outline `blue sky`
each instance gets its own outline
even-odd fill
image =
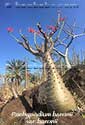
[[[0,0],[0,73],[4,73],[5,71],[5,67],[7,60],[16,59],[24,59],[26,56],[28,59],[28,63],[33,66],[37,65],[37,63],[33,63],[29,60],[34,59],[34,56],[26,51],[24,48],[17,44],[15,40],[10,37],[7,31],[7,27],[11,27],[10,26],[14,28],[14,34],[18,37],[19,37],[18,30],[21,29],[22,29],[23,33],[25,33],[29,40],[31,45],[33,45],[33,36],[29,33],[27,31],[28,28],[31,27],[35,28],[36,30],[36,26],[37,22],[41,22],[42,25],[45,30],[45,26],[49,24],[54,24],[57,18],[57,8],[51,8],[51,7],[47,9],[39,8],[16,8],[15,6],[15,2],[24,3],[33,3],[34,1],[34,0],[17,0],[18,1],[10,0]],[[80,1],[80,0],[43,0],[35,0],[35,1],[35,2],[40,4],[41,3],[48,2],[48,4],[52,4],[53,3],[58,4],[63,3],[61,4],[71,3],[71,4],[75,3],[79,5],[79,8],[67,9],[63,7],[61,10],[63,14],[66,18],[67,16],[67,22],[69,23],[73,23],[73,20],[76,19],[76,24],[81,27],[84,28],[85,28],[85,0]],[[82,37],[75,40],[70,48],[71,49],[73,45],[75,48],[77,53],[78,53],[82,50],[85,50],[85,36]],[[9,2],[12,4],[12,8],[6,8],[5,5],[8,1]],[[78,30],[81,34],[82,30],[79,29]],[[40,64],[39,61],[38,64]]]

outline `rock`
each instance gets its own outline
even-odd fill
[[[78,96],[78,97],[83,99],[83,102],[85,102],[85,65],[81,65],[77,66],[71,67],[73,68],[69,70],[64,74],[63,79],[66,85],[70,91]]]
[[[32,108],[30,106],[27,102],[25,98],[21,96],[19,98],[10,100],[4,107],[2,110],[1,115],[1,116],[5,122],[5,123],[9,124],[7,123],[11,123],[9,122],[12,121],[14,118],[12,115],[13,112],[20,113],[26,112],[25,113],[28,111],[28,112],[32,112]]]
[[[24,91],[22,94],[22,96],[19,96],[19,98],[9,100],[9,102],[4,106],[2,110],[0,118],[1,116],[2,120],[4,123],[3,125],[13,125],[16,121],[16,125],[30,125],[29,120],[33,119],[31,120],[35,122],[31,125],[37,125],[40,123],[37,124],[37,120],[40,120],[41,121],[40,125],[42,122],[42,125],[44,125],[40,118],[37,116],[37,114],[37,112],[41,110],[42,109],[44,109],[42,105],[37,102],[37,98],[33,95],[38,94],[37,91],[38,88],[35,88],[35,89]],[[28,119],[28,123],[26,123],[25,117],[14,117],[13,113],[18,114],[18,113],[22,114],[24,113],[28,114],[31,113],[32,115],[33,113],[34,117],[30,117],[30,119]],[[36,114],[35,116],[34,114]]]

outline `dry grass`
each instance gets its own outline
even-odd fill
[[[2,88],[0,90],[0,94],[1,98],[4,98],[2,99],[8,100],[13,96],[9,86],[7,85],[6,85],[2,86]]]
[[[4,84],[0,89],[0,97],[4,99],[4,100],[8,100],[12,98],[13,96],[10,85],[6,85]],[[22,95],[22,92],[27,89],[30,89],[35,87],[35,85],[31,83],[29,83],[27,88],[26,88],[23,86],[19,86],[17,90],[18,90],[18,94],[21,95]]]

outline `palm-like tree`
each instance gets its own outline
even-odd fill
[[[16,60],[14,59],[10,61],[7,61],[7,65],[6,68],[7,72],[11,75],[11,80],[12,82],[15,81],[15,85],[18,85],[16,86],[20,85],[20,83],[25,77],[25,71],[26,65],[25,67],[25,62],[21,60]]]

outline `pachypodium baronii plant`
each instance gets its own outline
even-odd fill
[[[54,110],[58,112],[66,112],[71,110],[75,110],[76,108],[76,103],[74,98],[67,88],[66,88],[62,78],[59,74],[57,70],[53,60],[51,56],[51,54],[54,48],[54,44],[57,42],[60,37],[61,34],[63,30],[65,30],[65,32],[69,32],[68,31],[64,29],[64,28],[65,21],[64,19],[60,21],[58,17],[58,21],[55,27],[56,28],[50,27],[52,30],[48,33],[44,32],[39,22],[37,25],[39,32],[39,34],[36,33],[33,29],[31,30],[34,34],[34,41],[36,49],[35,51],[30,45],[29,42],[26,37],[25,34],[24,36],[20,30],[19,33],[23,41],[20,40],[15,37],[12,32],[9,32],[12,37],[21,45],[29,52],[36,56],[37,56],[41,57],[43,61],[46,65],[47,82],[46,89],[45,87],[45,91],[44,95],[45,94],[47,98],[46,99],[46,103],[48,107],[48,109]],[[41,47],[37,44],[36,37],[36,35],[39,35],[44,41],[43,45],[42,43],[41,46]],[[57,37],[54,39],[53,40],[53,36],[57,31]],[[73,35],[72,38],[74,37]]]

